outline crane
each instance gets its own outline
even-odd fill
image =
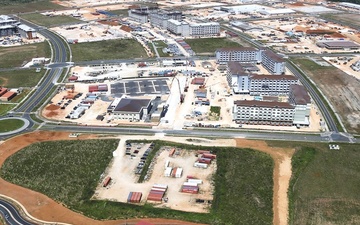
[[[178,78],[174,76],[171,82],[170,86],[171,88],[174,80],[175,79],[176,79],[178,83],[179,92],[180,96],[180,103],[182,104],[184,101],[184,94],[181,93],[180,83]]]

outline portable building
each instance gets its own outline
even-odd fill
[[[198,179],[188,179],[188,181],[186,182],[191,183],[202,184],[202,180]]]
[[[90,92],[97,92],[98,90],[98,85],[89,85],[88,90]]]
[[[0,87],[0,96],[1,96],[7,92],[8,90],[9,89],[5,88]]]
[[[206,158],[199,158],[198,161],[200,163],[211,164],[212,159]]]
[[[175,148],[174,148],[172,149],[171,149],[169,153],[169,157],[172,157],[175,152]]]
[[[203,168],[205,169],[209,166],[207,164],[203,163],[195,162],[194,165],[194,167]]]
[[[108,85],[106,84],[99,84],[98,87],[98,91],[108,91]]]
[[[1,101],[9,101],[17,95],[17,93],[15,92],[7,91],[9,92],[5,92],[0,98]]]
[[[127,202],[131,202],[131,199],[133,192],[130,192],[127,199]]]
[[[175,176],[177,178],[181,178],[183,172],[183,168],[177,168],[177,170]]]
[[[172,171],[172,167],[167,167],[165,170],[164,176],[166,177],[170,177]]]
[[[155,184],[154,183],[153,188],[161,188],[166,190],[168,186],[167,185],[159,184]]]
[[[172,170],[171,175],[171,177],[175,177],[176,171],[177,171],[177,167],[176,167]]]
[[[184,182],[183,185],[186,186],[193,186],[197,187],[198,185],[198,183],[186,182]]]

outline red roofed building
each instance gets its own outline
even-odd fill
[[[1,96],[0,97],[0,101],[9,101],[18,94],[15,92],[10,92],[10,91],[5,93]]]

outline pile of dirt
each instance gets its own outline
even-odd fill
[[[52,111],[54,110],[58,110],[60,107],[60,106],[52,104],[51,104],[44,109]]]
[[[44,115],[47,117],[53,117],[58,115],[58,113],[53,111],[49,111],[51,112],[48,112]]]

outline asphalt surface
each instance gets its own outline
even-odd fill
[[[125,80],[111,84],[111,94],[113,94],[118,97],[121,97],[123,94],[128,95],[135,96],[139,96],[147,94],[158,94],[156,95],[169,94],[170,92],[169,88],[167,85],[166,80],[168,79],[157,78],[153,79],[149,79],[145,78],[146,79],[136,80]]]
[[[10,203],[1,199],[0,200],[0,211],[6,223],[12,225],[20,224],[25,225],[32,225],[35,223],[31,223],[23,218],[19,213],[17,209]]]

